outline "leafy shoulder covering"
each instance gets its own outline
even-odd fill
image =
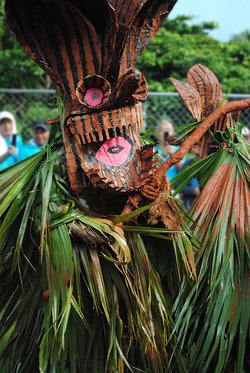
[[[169,360],[175,344],[174,339],[170,337],[173,326],[169,303],[164,293],[160,276],[153,265],[151,258],[140,233],[164,242],[174,236],[176,240],[175,247],[179,274],[183,271],[183,259],[187,270],[194,277],[194,259],[191,242],[192,238],[177,230],[162,228],[144,228],[132,224],[121,229],[117,223],[120,218],[96,216],[90,213],[83,201],[69,192],[66,168],[64,162],[64,149],[60,129],[55,125],[52,131],[49,144],[45,150],[0,174],[0,267],[1,295],[0,303],[1,317],[0,345],[1,353],[0,364],[1,372],[17,371],[22,372],[34,372],[40,370],[44,372],[101,372],[134,371],[138,368],[158,372],[165,372],[168,368]],[[178,366],[184,366],[184,360],[178,357]],[[133,220],[142,212],[134,212]],[[183,252],[178,250],[177,242],[181,245]],[[149,209],[150,205],[143,209]]]

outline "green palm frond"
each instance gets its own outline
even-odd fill
[[[165,263],[166,269],[162,272],[172,272],[171,277],[174,273],[175,290],[179,288],[179,285],[182,280],[183,275],[185,275],[191,279],[196,279],[195,254],[200,246],[200,244],[184,220],[184,216],[188,216],[184,211],[179,201],[171,196],[166,197],[164,202],[170,205],[175,216],[175,219],[179,220],[179,225],[178,229],[162,227],[153,227],[149,225],[141,225],[137,218],[141,216],[144,212],[149,211],[153,208],[162,203],[162,197],[154,202],[139,208],[125,215],[113,218],[116,223],[124,223],[123,228],[125,232],[131,232],[138,233],[144,237],[145,244],[150,247],[151,254],[152,254],[151,258],[156,265],[159,257],[161,268],[163,258],[167,258]],[[159,264],[155,266],[159,271]],[[173,282],[169,279],[168,283]],[[172,264],[170,266],[170,260]]]
[[[196,372],[223,372],[228,368],[237,372],[247,371],[246,363],[250,314],[249,285],[249,272],[250,268],[249,245],[250,240],[249,231],[250,207],[249,178],[249,153],[236,127],[235,129],[229,129],[224,133],[220,134],[222,150],[192,165],[189,170],[185,170],[183,174],[178,177],[178,181],[187,176],[193,175],[195,170],[199,172],[202,189],[201,195],[195,203],[190,214],[195,223],[190,223],[195,235],[203,244],[197,260],[198,274],[198,282],[192,287],[184,283],[174,308],[176,315],[176,331],[182,347],[187,353],[190,364],[190,369]]]
[[[155,234],[165,238],[173,234],[173,230],[148,228],[147,233],[142,227],[124,226],[124,231],[116,224],[116,220],[94,216],[87,213],[81,201],[69,193],[65,168],[63,160],[64,152],[62,140],[54,124],[49,145],[46,149],[26,161],[16,165],[0,174],[0,279],[1,283],[0,312],[1,321],[0,340],[1,353],[0,362],[1,372],[49,372],[134,372],[139,371],[166,372],[169,368],[169,358],[175,348],[175,337],[169,340],[173,327],[170,309],[170,301],[165,297],[160,276],[153,266],[147,247],[139,234],[144,233]],[[172,362],[185,372],[185,362],[181,358]]]
[[[184,138],[198,127],[202,121],[201,121],[197,122],[194,122],[182,125],[179,125],[176,131],[177,135],[179,139],[183,139]],[[203,120],[205,118],[201,119]]]

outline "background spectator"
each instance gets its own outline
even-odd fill
[[[178,148],[180,147],[171,145],[170,146],[167,142],[167,137],[172,136],[174,136],[174,128],[172,124],[169,120],[165,120],[157,125],[156,130],[156,136],[158,140],[158,145],[155,147],[158,152],[159,157],[164,161],[169,158],[171,154],[175,153]],[[182,166],[181,162],[176,165],[172,166],[167,172],[167,176],[170,181],[178,174],[178,169]]]
[[[192,204],[196,198],[200,193],[199,183],[198,182],[197,178],[192,178],[189,182],[182,190],[180,193],[180,198],[182,199],[184,206],[186,210],[189,210]],[[194,160],[193,158],[188,160],[183,163],[179,170],[179,172],[183,171],[185,169],[190,166],[190,165]]]
[[[41,151],[46,145],[48,141],[50,132],[50,127],[47,125],[42,121],[36,121],[33,126],[32,128],[33,134],[33,138],[22,148],[21,157],[19,158],[23,159],[27,158]]]
[[[250,129],[248,127],[244,127],[242,130],[242,134],[245,140],[248,145],[250,144]]]
[[[22,147],[22,141],[21,137],[17,133],[16,122],[14,116],[10,113],[6,111],[2,111],[0,114],[0,171],[14,164],[19,161],[19,155],[21,151]]]

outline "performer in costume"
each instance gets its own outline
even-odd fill
[[[1,359],[1,371],[34,372],[40,370],[46,372],[118,372],[139,370],[166,372],[175,340],[168,341],[172,328],[170,311],[163,294],[159,275],[152,265],[141,237],[132,232],[125,233],[113,220],[102,218],[104,214],[120,213],[131,194],[141,190],[148,202],[156,199],[165,183],[158,183],[153,178],[154,164],[152,147],[141,148],[139,133],[143,123],[141,102],[147,98],[147,86],[145,78],[134,66],[138,57],[147,46],[176,2],[157,0],[110,1],[6,0],[6,12],[8,21],[22,47],[37,64],[42,67],[55,83],[60,93],[57,98],[61,108],[61,120],[53,120],[48,147],[13,169],[8,170],[0,182],[1,196],[0,226],[2,266],[0,272],[2,288],[1,308],[3,312],[1,334],[5,341],[9,339]],[[174,232],[182,231],[175,221]],[[86,211],[83,199],[87,202],[90,211]],[[10,235],[9,226],[15,227]],[[6,298],[11,300],[7,307]]]
[[[46,149],[0,176],[0,242],[1,264],[0,270],[2,326],[0,334],[6,345],[1,358],[1,371],[87,372],[148,371],[153,372],[210,370],[223,371],[232,358],[239,372],[243,370],[246,336],[249,319],[244,317],[249,305],[247,278],[249,271],[246,247],[249,220],[246,205],[249,196],[246,164],[249,157],[229,113],[249,107],[250,101],[221,105],[221,92],[217,78],[201,64],[190,70],[189,84],[173,81],[196,121],[202,121],[175,153],[158,168],[154,167],[152,147],[141,149],[139,131],[142,122],[141,103],[146,97],[146,79],[134,67],[137,58],[152,38],[176,1],[74,1],[70,3],[62,1],[7,0],[6,9],[9,22],[23,48],[53,79],[61,93],[57,98],[61,109],[60,122],[62,133],[58,133],[59,121],[54,120],[50,142]],[[180,161],[191,148],[205,160],[198,164],[203,178],[203,190],[194,208],[191,220],[185,220],[172,196],[164,173],[170,166]],[[173,247],[164,267],[158,244],[161,238],[173,239]],[[143,201],[151,204],[124,216],[101,218],[104,213],[130,212]],[[176,319],[173,335],[173,320],[168,306],[175,300],[183,275],[186,279],[173,308]],[[149,210],[147,227],[143,227],[133,220],[145,210]],[[198,275],[195,268],[194,251],[200,247],[189,226],[203,244],[197,260]],[[150,249],[137,232],[153,235],[154,239]],[[82,202],[83,197],[91,209],[100,213],[93,217]],[[234,359],[233,344],[239,334],[239,347]],[[129,220],[136,224],[121,227],[116,224]],[[228,301],[218,310],[219,300],[226,296]],[[236,313],[235,305],[238,300],[241,305]],[[243,215],[239,216],[239,206],[243,206]],[[231,195],[232,185],[237,192]],[[158,225],[155,231],[150,225]],[[215,185],[215,194],[210,192]]]

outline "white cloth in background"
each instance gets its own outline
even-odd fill
[[[9,119],[12,121],[13,125],[13,130],[12,134],[17,134],[16,120],[15,119],[14,115],[7,111],[4,111],[0,112],[0,121],[4,119]],[[1,156],[7,152],[8,148],[8,147],[4,138],[0,133],[0,156]]]

